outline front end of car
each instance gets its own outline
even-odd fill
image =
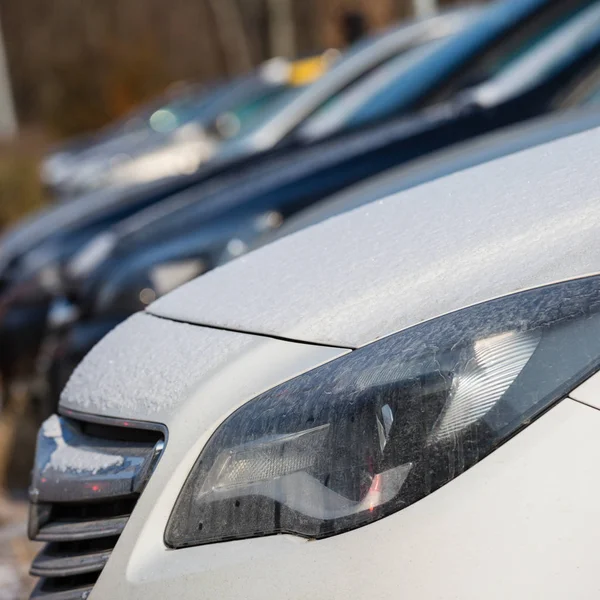
[[[197,597],[198,593],[226,599],[262,600],[266,597],[347,599],[369,595],[377,597],[544,598],[591,597],[598,587],[593,549],[597,544],[597,466],[600,455],[600,376],[600,278],[579,278],[506,295],[430,319],[357,348],[316,344],[199,325],[166,316],[161,304],[129,319],[98,345],[75,372],[64,392],[59,415],[47,420],[39,435],[31,498],[30,536],[49,543],[33,562],[32,573],[41,577],[34,599]]]

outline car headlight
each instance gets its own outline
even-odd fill
[[[418,501],[466,471],[559,400],[600,367],[600,277],[594,277],[522,292],[442,316],[371,344],[276,387],[242,406],[222,423],[202,451],[177,500],[166,529],[165,542],[173,548],[280,533],[320,539],[371,523]]]
[[[214,153],[215,149],[213,142],[204,135],[198,139],[192,140],[176,136],[172,143],[154,151],[143,154],[110,169],[109,176],[111,182],[124,184],[139,183],[170,177],[194,173],[202,163],[210,159]]]

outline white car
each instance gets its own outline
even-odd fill
[[[51,417],[40,430],[31,494],[30,536],[49,542],[34,561],[31,572],[42,577],[33,597],[52,600],[91,599],[349,600],[354,598],[495,600],[587,600],[600,597],[597,551],[600,534],[600,375],[593,375],[600,367],[600,128],[533,148],[366,205],[272,244],[180,288],[115,330],[91,352],[66,386],[59,416]]]

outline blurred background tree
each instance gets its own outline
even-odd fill
[[[40,126],[54,137],[63,137],[94,129],[122,115],[141,102],[162,92],[168,84],[178,81],[207,81],[240,73],[275,55],[298,56],[345,45],[352,18],[357,26],[359,15],[366,30],[378,29],[420,10],[425,13],[437,5],[447,5],[451,0],[105,0],[1,0],[0,13],[10,74],[20,126]]]

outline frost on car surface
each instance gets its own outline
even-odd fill
[[[42,433],[44,437],[54,442],[55,447],[44,470],[52,469],[59,472],[74,471],[80,473],[87,472],[93,474],[111,467],[117,467],[122,465],[124,461],[123,457],[69,446],[64,439],[61,422],[57,415],[52,415],[42,424]]]
[[[560,140],[440,179],[360,208],[265,247],[184,286],[151,306],[149,311],[160,316],[300,340],[354,348],[440,314],[504,294],[598,271],[600,248],[600,208],[597,202],[600,129]]]
[[[386,517],[424,498],[474,466],[589,377],[600,367],[600,292],[598,276],[574,280],[510,295],[445,315],[372,343],[274,388],[242,406],[221,425],[204,448],[177,501],[164,538],[170,546],[179,547],[282,533],[312,538],[330,537]]]
[[[252,344],[252,339],[229,332],[209,330],[159,319],[139,313],[121,325],[95,347],[82,364],[74,373],[63,393],[62,402],[63,407],[94,413],[114,412],[132,418],[139,413],[146,420],[159,418],[161,413],[173,408],[186,397],[186,393],[198,381],[208,376],[211,371]]]

